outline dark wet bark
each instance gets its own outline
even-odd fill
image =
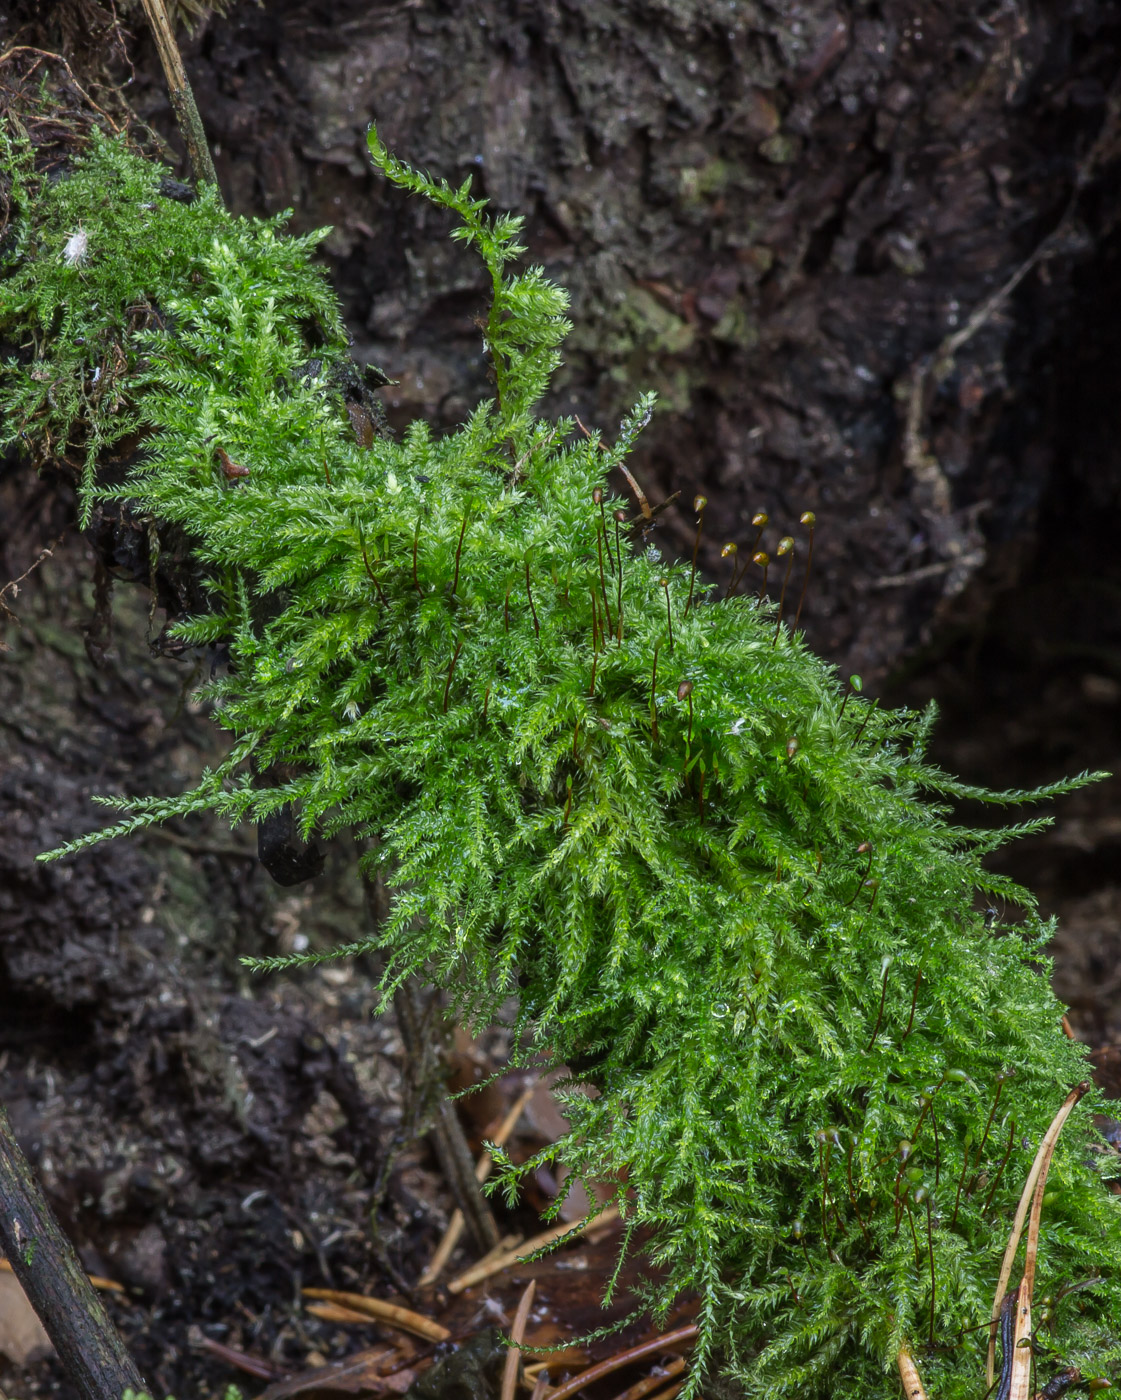
[[[809,508],[818,516],[815,564],[804,615],[812,644],[912,704],[936,693],[951,712],[941,757],[971,778],[1022,786],[1085,766],[1118,768],[1121,694],[1121,397],[1116,393],[1121,266],[1116,247],[1121,5],[1109,0],[979,6],[972,0],[682,0],[481,0],[470,5],[329,0],[241,0],[183,44],[225,198],[241,213],[294,208],[297,229],[333,224],[325,250],[361,359],[398,381],[380,393],[396,428],[418,413],[450,426],[489,390],[478,324],[486,282],[438,213],[389,189],[371,172],[363,139],[371,118],[402,157],[457,181],[474,172],[481,192],[525,216],[529,256],[572,291],[574,329],[550,410],[611,430],[641,389],[662,395],[634,468],[652,500],[682,492],[655,537],[667,551],[692,551],[694,492],[709,497],[700,562],[718,578],[722,543],[745,540],[755,511],[771,514],[770,547]],[[72,532],[22,586],[0,664],[0,1090],[66,1224],[92,1262],[145,1291],[123,1326],[158,1390],[193,1394],[203,1361],[188,1351],[187,1324],[227,1328],[239,1302],[264,1316],[302,1269],[343,1285],[374,1276],[363,1195],[401,1118],[371,1097],[372,1064],[400,1050],[354,984],[248,984],[236,955],[351,940],[366,926],[350,853],[332,845],[323,875],[285,895],[259,868],[251,835],[192,825],[43,868],[36,853],[105,819],[91,793],[180,791],[217,752],[217,739],[191,703],[191,662],[158,653],[162,611],[148,618],[146,525],[103,515],[85,541]],[[1121,799],[1115,784],[1073,798],[1056,833],[1012,856],[1015,872],[1071,913],[1060,983],[1099,1044],[1121,1039],[1115,982]],[[101,0],[17,1],[0,18],[0,39],[64,48],[82,78],[128,73]],[[74,519],[67,484],[11,461],[0,467],[0,584],[22,572]],[[433,1242],[414,1160],[392,1178],[380,1241],[397,1271],[412,1276]],[[130,101],[175,148],[179,140],[156,54],[134,6]],[[183,543],[165,539],[156,584],[159,603],[178,611],[199,601]],[[308,1120],[323,1089],[345,1110],[330,1168]],[[352,1050],[324,1052],[322,1017],[344,1020]],[[252,1259],[235,1288],[221,1267]]]
[[[76,1254],[47,1203],[14,1136],[5,1110],[0,1106],[0,1253],[6,1256],[52,1342],[69,1379],[82,1400],[120,1400],[127,1390],[137,1395],[146,1389],[136,1366],[109,1319]]]

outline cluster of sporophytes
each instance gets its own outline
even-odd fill
[[[229,646],[230,666],[207,686],[216,721],[232,734],[228,759],[179,798],[121,801],[122,820],[51,855],[202,809],[253,821],[292,804],[305,833],[353,832],[394,893],[389,919],[363,947],[383,950],[385,994],[416,973],[442,988],[464,1018],[485,1023],[516,992],[523,1049],[574,1067],[569,1133],[546,1152],[586,1180],[615,1181],[629,1248],[643,1242],[653,1260],[644,1303],[660,1316],[684,1290],[701,1297],[691,1396],[716,1357],[748,1395],[893,1395],[897,1352],[912,1348],[934,1400],[978,1396],[1001,1249],[1032,1152],[1086,1061],[1063,1033],[1030,896],[983,868],[986,854],[1041,822],[980,832],[954,822],[950,800],[1030,801],[1088,782],[999,796],[956,783],[924,759],[931,713],[885,712],[841,684],[767,598],[715,588],[653,547],[643,512],[609,485],[653,407],[645,398],[611,441],[537,414],[567,328],[565,294],[538,270],[512,271],[520,222],[397,162],[371,132],[372,158],[392,183],[450,210],[494,280],[485,336],[496,394],[446,437],[417,421],[400,437],[357,438],[335,384],[347,348],[332,297],[309,261],[315,239],[283,239],[275,224],[231,218],[205,195],[189,208],[161,198],[153,168],[103,141],[71,175],[26,199],[0,291],[0,325],[35,351],[3,368],[6,433],[63,442],[79,422],[93,451],[130,423],[147,436],[123,485],[87,485],[86,502],[110,495],[188,532],[209,585],[210,610],[175,625],[184,644]],[[1038,1272],[1052,1309],[1039,1337],[1062,1360],[1099,1375],[1119,1353],[1121,1218],[1093,1165],[1086,1103],[1068,1126],[1051,1173]],[[977,894],[1030,911],[1014,928],[983,912]],[[120,355],[119,410],[100,391]]]

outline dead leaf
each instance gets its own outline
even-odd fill
[[[4,1270],[0,1275],[0,1350],[14,1365],[21,1366],[43,1359],[53,1353],[52,1345],[15,1275]]]

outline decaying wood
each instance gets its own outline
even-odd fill
[[[177,123],[186,145],[189,162],[196,181],[209,183],[218,188],[217,176],[196,102],[162,0],[142,0],[165,74],[170,99]]]
[[[137,1368],[104,1309],[71,1244],[62,1231],[12,1133],[6,1111],[0,1107],[0,1245],[53,1344],[72,1383],[85,1400],[120,1400],[126,1390],[140,1392],[146,1389]]]

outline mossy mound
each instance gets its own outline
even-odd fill
[[[211,606],[173,629],[184,645],[229,645],[230,667],[206,689],[233,742],[228,761],[182,798],[132,802],[120,823],[52,854],[203,808],[242,822],[294,806],[305,833],[349,831],[373,841],[366,862],[395,892],[387,924],[359,947],[386,951],[385,994],[416,972],[439,984],[466,1017],[486,1021],[516,991],[523,1048],[580,1069],[566,1101],[573,1131],[549,1151],[582,1177],[615,1180],[629,1232],[645,1227],[661,1270],[645,1301],[658,1315],[686,1288],[702,1294],[695,1389],[714,1350],[748,1395],[889,1396],[898,1349],[914,1349],[935,1400],[977,1396],[1002,1245],[1031,1155],[1065,1093],[1086,1071],[1082,1049],[1064,1037],[1041,950],[1049,935],[1026,893],[984,870],[985,854],[1038,821],[995,833],[954,824],[947,800],[1031,801],[1072,789],[1091,775],[1033,793],[989,794],[957,784],[923,760],[932,714],[887,713],[846,689],[787,623],[806,566],[804,536],[780,558],[798,562],[782,606],[742,592],[726,598],[653,547],[647,506],[612,496],[608,482],[654,407],[644,399],[611,443],[536,415],[567,329],[565,295],[537,270],[511,275],[519,223],[396,162],[371,135],[373,159],[391,180],[453,210],[491,272],[495,298],[484,330],[497,390],[457,432],[438,438],[417,422],[397,442],[357,427],[338,383],[347,352],[332,293],[309,262],[317,236],[286,240],[277,224],[232,219],[205,195],[188,208],[159,196],[159,172],[103,140],[68,180],[19,194],[20,225],[0,286],[0,330],[28,347],[0,376],[7,437],[85,445],[86,502],[121,498],[194,539]],[[1053,1170],[1039,1266],[1058,1358],[1098,1373],[1118,1356],[1120,1214],[1087,1160],[1088,1108],[1069,1125]],[[95,482],[98,452],[125,431],[139,436],[141,456],[121,486]],[[977,892],[1028,911],[1014,928],[978,912]]]

